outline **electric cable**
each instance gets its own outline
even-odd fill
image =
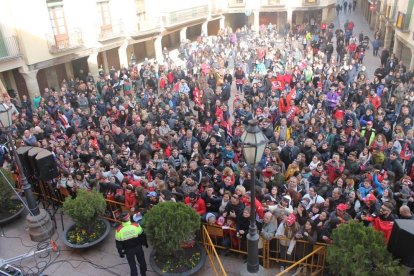
[[[61,263],[68,263],[72,268],[77,269],[83,263],[87,263],[93,267],[97,269],[104,270],[113,275],[120,276],[122,275],[112,271],[111,269],[123,265],[128,265],[128,262],[123,262],[110,266],[103,266],[96,264],[84,256],[79,256],[84,260],[73,259],[59,260],[57,259],[61,256],[60,252],[68,251],[71,252],[71,250],[62,250],[58,248],[56,256],[52,261],[52,256],[49,251],[42,252],[41,254],[34,254],[35,266],[29,266],[23,265],[23,259],[21,259],[19,265],[16,265],[22,272],[24,276],[36,276],[41,274],[48,268],[54,265]],[[1,227],[1,236],[6,238],[19,239],[21,243],[24,247],[30,248],[29,253],[34,250],[39,251],[48,248],[50,242],[43,241],[33,245],[26,245],[21,237],[10,236],[6,235],[3,227]],[[25,207],[32,216],[34,215],[26,203],[10,182],[5,176],[3,172],[0,169],[0,173]],[[57,237],[51,240],[55,243],[59,238],[59,232],[55,231]],[[78,266],[72,263],[72,262],[79,262]],[[46,230],[43,225],[39,225],[45,230]],[[155,272],[152,270],[146,270],[151,272]]]

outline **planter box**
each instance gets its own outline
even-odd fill
[[[197,243],[193,246],[200,249],[201,257],[200,255],[200,260],[197,265],[193,268],[191,270],[179,273],[163,272],[161,268],[157,265],[154,258],[156,254],[156,250],[153,250],[150,255],[149,261],[152,268],[158,275],[169,276],[185,276],[192,275],[196,273],[202,269],[206,261],[207,255],[202,245],[198,243]]]
[[[93,246],[99,243],[105,239],[108,235],[110,231],[111,228],[109,222],[106,220],[102,219],[98,219],[98,221],[102,221],[105,225],[106,228],[105,231],[101,237],[100,237],[96,240],[95,241],[79,245],[77,244],[73,244],[68,241],[67,236],[68,232],[74,228],[75,226],[75,224],[70,225],[70,226],[65,229],[62,236],[62,240],[64,243],[66,245],[71,248],[78,249],[85,249]]]
[[[11,201],[15,204],[22,204],[22,208],[21,208],[14,214],[8,217],[1,219],[0,220],[0,225],[5,225],[11,222],[20,216],[23,211],[25,208],[25,207],[21,202],[20,200],[16,198],[12,198]]]

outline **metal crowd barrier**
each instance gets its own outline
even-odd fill
[[[227,275],[219,257],[216,249],[210,237],[210,235],[206,227],[206,225],[202,225],[201,236],[201,240],[205,248],[210,261],[211,266],[216,276],[218,275],[227,276]]]
[[[264,268],[269,268],[274,264],[278,263],[287,267],[293,264],[295,264],[304,259],[304,265],[311,271],[319,271],[323,273],[325,268],[326,248],[327,244],[319,243],[312,244],[306,241],[300,240],[296,240],[296,244],[290,255],[287,254],[287,246],[283,246],[283,240],[287,240],[283,238],[273,238],[271,241],[260,238],[259,247],[259,260],[261,260]],[[215,247],[215,248],[230,251],[236,254],[247,255],[247,242],[234,237],[235,229],[230,228],[226,229],[216,225],[204,224],[203,225]],[[231,241],[228,246],[223,246],[223,240]]]
[[[268,241],[260,237],[259,246],[259,258],[264,268],[268,268],[277,263],[288,267],[289,271],[296,267],[300,267],[311,272],[312,275],[322,275],[325,268],[326,250],[326,244],[320,243],[316,243],[312,244],[306,241],[300,240],[296,240],[296,244],[290,255],[286,254],[287,246],[283,246],[283,238],[274,238]],[[247,255],[247,240],[235,237],[236,229],[232,228],[224,228],[220,226],[203,223],[201,229],[201,240],[209,256],[212,267],[217,275],[226,275],[218,254],[216,249],[229,251],[235,254]],[[66,189],[62,187],[58,189],[52,187],[51,183],[39,182],[34,188],[34,193],[43,206],[51,215],[56,227],[55,216],[58,210],[62,205],[66,197],[71,196],[70,192]],[[124,203],[108,199],[105,199],[107,203],[107,210],[101,217],[113,222],[118,222],[117,215],[123,211],[127,210]],[[62,222],[62,229],[63,225],[62,213],[60,213]],[[23,192],[19,188],[16,190]],[[227,244],[223,245],[224,240]]]

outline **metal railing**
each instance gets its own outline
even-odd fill
[[[317,0],[302,0],[302,4],[306,6],[313,5],[318,5],[320,4],[319,2],[321,1]]]
[[[208,16],[208,5],[203,5],[201,6],[195,7],[187,9],[179,10],[165,13],[162,17],[162,19],[164,27],[166,27],[184,23],[190,21],[192,21],[203,18]]]
[[[15,35],[10,37],[6,37],[0,38],[0,61],[2,60],[20,57],[21,55],[18,39]]]
[[[205,225],[202,225],[201,234],[202,242],[204,246],[210,261],[211,267],[213,270],[216,276],[218,275],[227,276],[227,275],[216,250],[215,246],[212,241],[208,232]]]
[[[326,248],[321,246],[317,248],[307,255],[283,271],[277,274],[277,276],[290,275],[291,273],[295,273],[295,275],[323,275],[324,271],[323,266],[324,268],[324,263],[321,265],[314,265],[315,261],[317,263],[319,260],[324,262],[326,257],[320,258],[320,256],[326,256]],[[292,271],[296,268],[295,272]]]
[[[123,25],[124,24],[120,23],[118,24],[114,24],[103,26],[99,26],[98,29],[98,40],[101,41],[112,39],[122,36],[124,34]]]
[[[57,53],[70,50],[79,47],[83,45],[83,42],[82,33],[79,29],[75,31],[67,34],[56,35],[52,33],[53,34],[47,34],[47,41],[49,49],[49,52],[53,53]]]
[[[282,238],[274,238],[270,241],[261,238],[262,247],[259,251],[259,259],[261,259],[264,268],[268,268],[273,264],[280,263],[284,263],[288,265],[292,265],[302,260],[303,256],[307,256],[311,253],[315,253],[310,257],[306,259],[306,263],[301,263],[314,272],[323,272],[325,268],[326,250],[326,244],[320,243],[312,244],[306,241],[300,240],[295,240],[296,244],[293,251],[289,256],[286,252],[286,247],[283,247],[282,243],[285,244],[289,240]],[[231,228],[224,228],[214,225],[204,224],[207,231],[215,247],[220,249],[224,249],[235,254],[247,255],[247,242],[244,240],[236,238],[234,234],[236,230]]]
[[[262,2],[262,6],[277,6],[284,5],[285,3],[285,1],[283,0],[269,0]]]
[[[229,0],[228,4],[229,8],[235,8],[244,7],[246,4],[246,0]]]
[[[295,244],[294,248],[288,256],[287,247],[293,241],[282,238],[275,238],[268,240],[260,238],[259,247],[259,258],[262,262],[264,268],[268,269],[271,265],[276,264],[284,263],[287,268],[281,275],[286,275],[295,268],[306,271],[305,275],[323,275],[325,269],[325,265],[327,244],[321,243],[316,243],[312,244],[306,241],[300,240],[294,240]],[[234,254],[247,255],[247,240],[235,237],[236,229],[221,227],[221,226],[202,223],[201,230],[201,241],[207,252],[211,263],[211,266],[216,275],[227,275],[218,254],[217,249],[225,250]],[[32,181],[33,192],[39,199],[42,203],[45,209],[48,209],[52,203],[56,214],[56,207],[62,206],[65,198],[73,195],[65,188],[55,189],[50,183],[38,182]],[[106,195],[106,202],[107,206],[105,214],[101,217],[113,222],[119,222],[116,216],[123,211],[127,211],[125,203],[114,200],[113,197]],[[21,191],[21,185],[18,185],[17,190]]]
[[[144,21],[139,21],[138,24],[137,28],[139,32],[144,32],[152,30],[156,30],[160,29],[161,25],[159,22],[152,21],[148,20],[142,20]]]

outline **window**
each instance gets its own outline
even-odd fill
[[[138,26],[139,30],[143,30],[145,28],[146,20],[147,22],[146,16],[146,12],[144,11],[142,12],[138,12],[137,15]]]
[[[136,10],[137,14],[144,12],[145,12],[145,0],[135,0],[135,2]]]
[[[398,12],[398,15],[396,23],[396,27],[400,29],[402,29],[406,26],[404,26],[405,21],[404,23],[405,19],[405,14],[400,12]]]
[[[101,29],[101,33],[105,34],[108,33],[112,32],[112,26],[110,14],[109,5],[109,1],[103,1],[97,3],[98,7],[99,19],[100,22],[99,22]]]
[[[48,6],[49,16],[52,28],[54,38],[56,45],[57,48],[65,48],[68,44],[69,40],[64,12],[63,6],[61,2],[53,1],[48,1]]]
[[[280,4],[280,0],[268,0],[268,5],[276,5]]]
[[[385,17],[388,19],[390,19],[391,15],[391,7],[392,9],[391,5],[387,5],[386,8]]]

